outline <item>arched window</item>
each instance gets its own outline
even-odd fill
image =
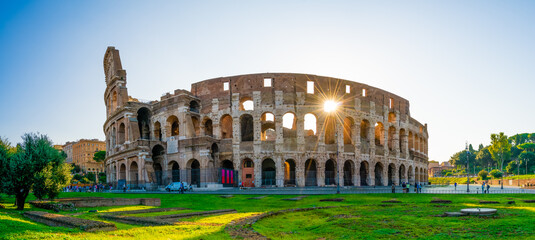
[[[174,136],[178,136],[179,134],[179,124],[178,119],[176,116],[172,115],[167,120],[167,136],[169,137]]]
[[[254,139],[253,121],[253,117],[252,116],[248,114],[243,114],[240,119],[241,135],[241,140],[242,142],[253,141]]]
[[[375,144],[378,146],[384,146],[384,127],[382,123],[381,122],[377,122],[375,126]]]
[[[224,115],[221,119],[220,124],[221,134],[221,138],[224,139],[232,138],[233,136],[233,128],[232,123],[233,121],[231,116],[229,115]]]
[[[245,97],[240,100],[240,109],[241,111],[245,111],[254,110],[254,103],[251,97]]]
[[[139,131],[141,140],[142,139],[149,139],[150,137],[150,126],[149,128],[151,114],[149,109],[144,107],[140,108],[137,112],[137,116]]]
[[[125,142],[125,127],[124,123],[121,123],[119,127],[118,134],[118,144],[124,144]]]
[[[304,124],[305,136],[312,136],[316,135],[317,127],[317,119],[315,115],[310,113],[306,113],[304,117]]]
[[[189,105],[189,108],[190,112],[199,113],[199,103],[196,101],[191,101]]]

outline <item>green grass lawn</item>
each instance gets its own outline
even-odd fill
[[[300,201],[286,201],[280,200],[291,196],[270,195],[262,199],[250,200],[251,195],[236,195],[232,198],[221,198],[217,195],[191,194],[118,194],[96,193],[64,193],[59,197],[77,197],[90,196],[113,197],[154,197],[161,198],[162,208],[179,207],[190,208],[194,211],[200,211],[235,208],[239,213],[187,218],[172,226],[145,227],[114,222],[119,230],[108,232],[87,233],[78,230],[59,227],[51,227],[28,220],[12,207],[13,198],[4,198],[3,203],[7,208],[0,211],[0,239],[132,239],[231,239],[223,228],[233,220],[263,212],[294,208],[325,206],[343,206],[345,207],[288,213],[262,219],[252,226],[256,231],[272,239],[437,239],[535,239],[535,203],[523,203],[522,199],[535,199],[535,195],[521,194],[485,195],[371,194],[339,195],[312,195]],[[63,214],[81,218],[103,221],[97,215],[107,212],[145,209],[154,207],[140,206],[81,208],[75,212],[60,212]],[[456,211],[467,207],[493,207],[499,209],[499,214],[489,217],[436,217],[446,211]],[[453,204],[430,204],[433,197],[452,200]],[[319,202],[321,198],[345,197],[345,202]],[[183,210],[164,213],[134,214],[146,217],[192,211]],[[500,201],[500,204],[485,205],[479,204],[480,200]],[[393,198],[399,200],[403,203],[380,203]],[[93,209],[97,209],[100,213],[88,213]],[[507,201],[517,201],[512,205],[505,204]],[[28,206],[27,210],[41,210]]]

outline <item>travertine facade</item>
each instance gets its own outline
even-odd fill
[[[425,182],[427,177],[427,126],[410,117],[408,101],[396,95],[365,84],[344,80],[305,74],[275,73],[253,74],[219,78],[193,83],[190,91],[176,90],[161,97],[160,101],[141,102],[127,95],[126,72],[122,68],[118,50],[109,46],[104,57],[104,66],[107,87],[104,96],[107,112],[107,119],[103,127],[106,136],[107,152],[106,166],[109,180],[115,183],[155,188],[173,181],[185,181],[203,187],[213,184],[233,185],[241,181],[247,186],[310,186],[341,185],[364,186],[398,184],[402,182]],[[325,112],[324,104],[328,99],[338,103],[337,111]]]

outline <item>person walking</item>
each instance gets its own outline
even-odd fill
[[[421,189],[422,185],[420,184],[419,183],[417,189],[418,187],[418,192],[421,193]]]
[[[457,182],[454,183],[455,190],[456,192]]]
[[[392,193],[395,193],[395,186],[393,183],[391,189],[392,189]]]
[[[487,190],[486,193],[489,194],[490,185],[488,183],[486,184],[487,188],[486,186]]]
[[[485,182],[483,182],[481,187],[482,189],[482,194],[486,193],[485,192],[484,189],[485,191]]]
[[[414,187],[414,192],[417,193],[418,193],[418,184],[420,183],[416,183]]]

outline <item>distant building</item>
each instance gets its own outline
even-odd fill
[[[63,151],[67,154],[66,162],[80,166],[83,171],[90,172],[104,172],[104,162],[96,162],[93,158],[95,152],[102,151],[106,151],[106,145],[104,141],[100,141],[97,139],[82,139],[76,142],[67,142],[63,147]]]
[[[57,149],[58,151],[62,151],[63,149],[63,145],[53,145],[53,148]]]
[[[443,176],[442,173],[443,170],[449,170],[455,168],[449,162],[445,162],[439,163],[436,161],[429,161],[428,168],[428,176],[431,177],[441,177]]]

